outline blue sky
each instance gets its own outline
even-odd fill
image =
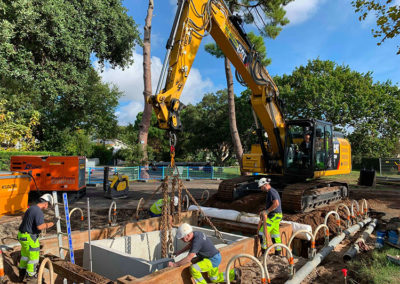
[[[275,40],[265,39],[268,57],[272,58],[272,63],[267,68],[271,75],[290,74],[297,66],[306,65],[308,60],[319,58],[323,60],[331,60],[339,64],[349,65],[354,71],[365,72],[372,71],[374,80],[379,81],[389,80],[400,85],[400,55],[396,55],[398,38],[385,41],[381,46],[377,46],[378,39],[373,38],[371,31],[375,26],[375,16],[368,16],[366,20],[360,23],[349,0],[296,0],[287,6],[287,16],[290,22]],[[107,69],[101,74],[103,81],[115,84],[123,93],[117,112],[119,123],[123,125],[135,121],[137,113],[143,110],[143,94],[142,51],[139,46],[134,52],[135,63],[125,70],[117,69]],[[204,50],[204,43],[213,42],[212,38],[208,35],[203,41],[195,60],[181,99],[185,103],[198,103],[206,92],[212,92],[226,87],[226,82],[223,63],[223,59],[217,59],[207,54]],[[155,91],[165,52],[165,45],[169,35],[175,13],[176,4],[177,0],[154,0],[155,5],[152,29],[152,73],[153,93]],[[148,5],[148,0],[125,0],[124,5],[137,24],[142,33]],[[235,91],[238,95],[244,88],[235,82]],[[245,26],[246,31],[257,31],[255,26]],[[400,0],[395,0],[396,4],[400,6]]]

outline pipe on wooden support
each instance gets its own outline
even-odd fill
[[[343,241],[346,237],[358,231],[359,230],[371,221],[371,218],[366,218],[366,219],[352,226],[345,230],[339,235],[334,238],[330,241],[328,246],[320,250],[313,259],[309,261],[297,271],[293,278],[285,282],[285,284],[298,284],[302,282],[322,261],[325,257],[331,253],[337,245]]]
[[[343,259],[344,261],[348,261],[352,259],[360,250],[359,244],[360,242],[365,243],[365,241],[369,238],[371,234],[374,230],[376,226],[377,222],[377,219],[373,219],[372,221],[364,231],[362,234],[355,242],[348,251],[344,254]]]

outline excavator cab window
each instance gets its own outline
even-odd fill
[[[298,124],[289,124],[287,128],[286,138],[285,145],[285,171],[287,174],[299,176],[312,176],[313,172],[313,165],[312,161],[313,153],[313,135],[312,127],[309,122],[305,123],[303,122]]]
[[[334,168],[333,167],[333,144],[332,125],[323,123],[319,121],[315,129],[316,136],[315,141],[315,149],[314,162],[316,171],[320,171]]]

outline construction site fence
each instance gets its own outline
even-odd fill
[[[179,173],[182,179],[228,179],[240,176],[240,171],[239,167],[225,167],[203,166],[177,166],[173,173],[170,167],[161,166],[163,167],[153,167],[138,166],[134,167],[109,167],[109,176],[116,174],[127,175],[130,181],[151,180],[161,180],[170,175]],[[86,182],[88,184],[96,184],[104,182],[104,167],[87,167]]]
[[[397,175],[400,179],[400,158],[379,158],[379,175],[384,176],[389,176],[393,175],[395,176]]]
[[[362,169],[371,170],[375,170],[376,174],[376,175],[383,176],[394,176],[398,175],[399,179],[400,177],[400,158],[362,158],[361,162],[359,164],[355,164],[353,165],[353,169],[364,170]]]

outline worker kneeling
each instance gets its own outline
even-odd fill
[[[273,243],[281,243],[280,233],[279,226],[282,219],[282,215],[281,200],[279,194],[275,189],[271,187],[270,183],[270,179],[264,178],[260,178],[258,185],[261,190],[262,191],[267,193],[266,202],[266,209],[260,213],[260,221],[258,225],[258,232],[260,239],[262,253],[264,253],[267,248],[267,233],[270,234]],[[275,249],[275,255],[281,255],[281,247],[278,245]]]
[[[149,210],[149,213],[151,217],[160,217],[162,213],[163,201],[163,199],[160,199],[153,203]],[[179,203],[178,197],[174,196],[174,200],[173,204],[175,207],[178,206],[178,201]],[[170,201],[170,197],[168,197],[168,204]]]
[[[192,227],[188,224],[184,223],[177,230],[176,238],[181,240],[188,244],[176,254],[178,255],[188,250],[189,250],[189,254],[184,258],[177,262],[169,262],[168,267],[178,267],[190,263],[193,258],[197,255],[202,259],[199,262],[195,263],[190,266],[190,273],[196,283],[207,283],[203,277],[201,272],[207,272],[210,279],[213,283],[226,282],[226,276],[224,272],[220,272],[218,267],[221,262],[221,254],[203,232],[193,231]],[[236,269],[231,269],[229,272],[229,280],[231,281],[236,280],[236,283],[240,283],[240,270]]]

